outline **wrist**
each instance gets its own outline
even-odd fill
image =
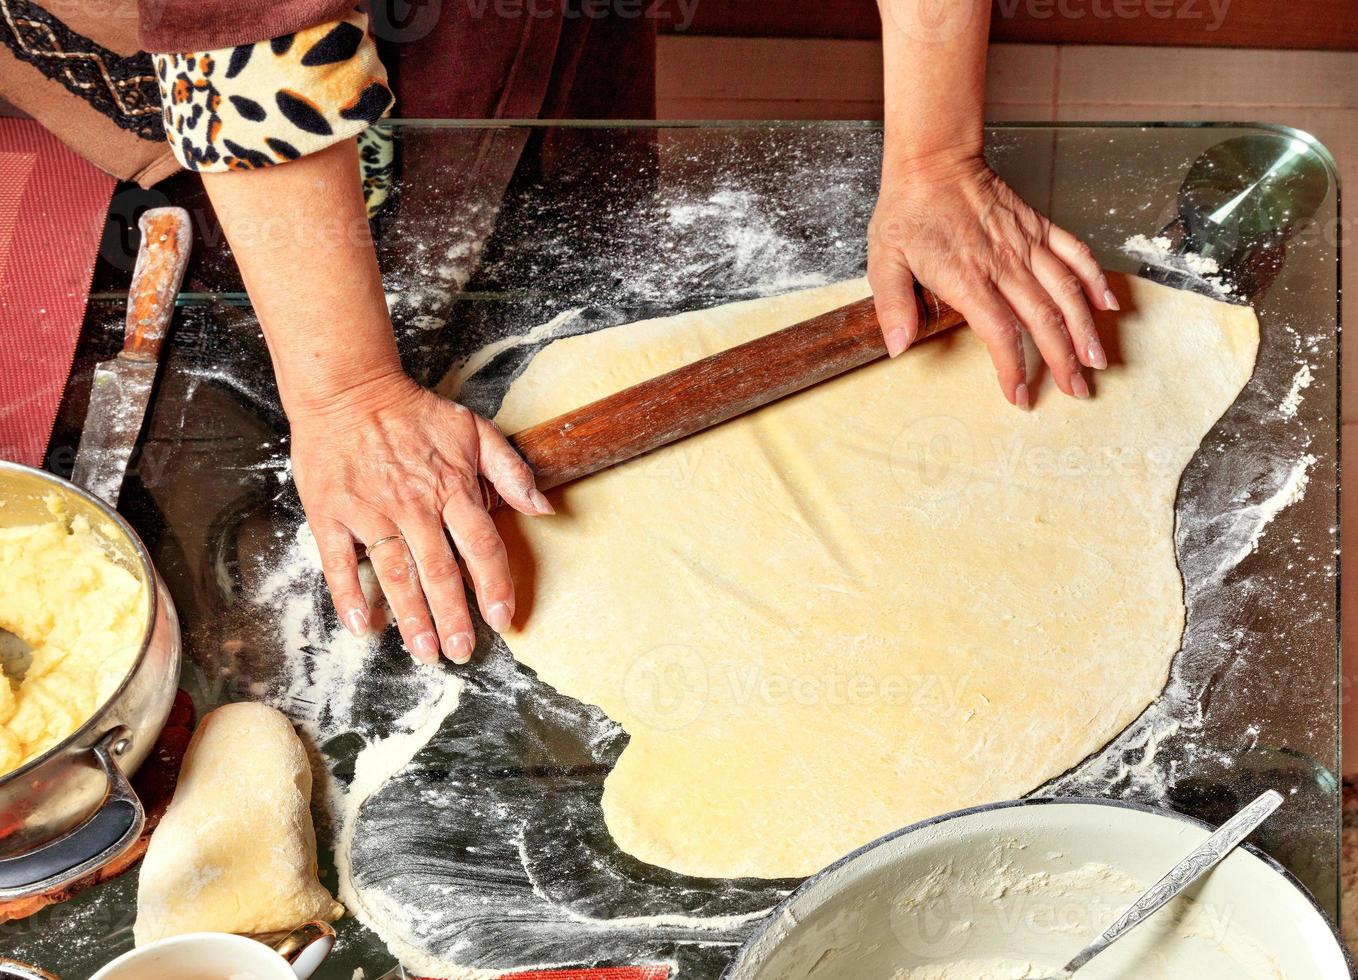
[[[983,151],[983,139],[978,136],[925,142],[902,139],[898,141],[888,138],[885,144],[882,170],[884,182],[903,182],[907,184],[930,184],[940,182],[954,182],[960,179],[975,177],[989,170]]]
[[[292,428],[318,426],[341,429],[354,419],[367,417],[417,399],[423,389],[405,373],[398,362],[371,369],[358,376],[350,375],[343,384],[282,393],[284,408]]]

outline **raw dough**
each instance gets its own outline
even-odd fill
[[[10,772],[44,752],[81,727],[120,686],[140,652],[150,613],[148,590],[138,577],[112,559],[84,517],[64,518],[58,500],[48,503],[55,519],[47,523],[0,528],[0,627],[28,645],[31,659],[21,681],[10,678],[0,682],[0,774]]]
[[[971,332],[962,330],[555,493],[556,518],[528,519],[500,511],[521,597],[509,646],[546,684],[603,709],[626,729],[631,741],[604,785],[603,812],[618,846],[645,861],[696,876],[776,878],[807,875],[853,848],[912,821],[964,806],[1019,796],[1081,761],[1128,725],[1162,690],[1186,615],[1174,548],[1174,499],[1183,467],[1252,373],[1259,332],[1253,311],[1137,280],[1113,277],[1124,313],[1098,316],[1113,365],[1091,379],[1097,396],[1086,403],[1065,397],[1035,368],[1036,407],[1026,414],[1004,404],[985,350]],[[542,351],[513,384],[495,421],[509,433],[682,364],[866,295],[866,283],[856,281],[558,340]]]
[[[291,930],[315,918],[333,922],[345,912],[318,880],[315,836],[310,812],[311,770],[305,749],[286,717],[271,706],[242,702],[222,706],[203,718],[191,741],[172,802],[152,836],[141,868],[134,935],[137,945],[196,930],[254,934]]]

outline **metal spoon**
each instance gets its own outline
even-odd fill
[[[15,683],[23,682],[32,662],[32,651],[30,646],[16,635],[0,628],[0,667],[3,671],[4,678]]]
[[[1123,935],[1148,919],[1222,860],[1272,814],[1283,803],[1283,797],[1276,791],[1268,790],[1247,805],[1193,850],[1144,893],[1098,937],[1075,956],[1057,973],[1042,980],[1066,980]]]

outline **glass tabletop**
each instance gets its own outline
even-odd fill
[[[1265,787],[1281,789],[1289,801],[1257,838],[1334,913],[1338,903],[1338,186],[1326,151],[1301,133],[1251,125],[994,126],[987,141],[990,162],[1027,200],[1088,241],[1108,268],[1161,274],[1119,248],[1130,235],[1187,235],[1199,250],[1240,257],[1232,201],[1264,183],[1246,159],[1260,144],[1290,168],[1299,160],[1325,176],[1286,229],[1246,255],[1263,332],[1256,374],[1183,474],[1175,541],[1186,582],[1187,630],[1165,694],[1109,747],[1034,792],[1132,799],[1176,808],[1215,823]],[[545,341],[530,331],[572,310],[571,333],[861,276],[880,163],[881,131],[875,124],[496,124],[402,122],[385,125],[374,158],[389,162],[387,198],[371,219],[403,359],[414,376],[431,385],[491,343],[501,344],[462,389],[474,409],[493,414],[509,382]],[[186,659],[183,684],[202,712],[223,701],[264,697],[289,712],[316,744],[325,782],[348,783],[365,742],[397,730],[414,700],[427,696],[393,633],[344,695],[294,681],[320,672],[337,630],[317,575],[270,592],[270,577],[286,566],[302,513],[287,472],[287,436],[262,337],[213,214],[192,177],[116,195],[79,351],[49,454],[49,469],[68,475],[95,363],[118,350],[136,210],[170,200],[191,209],[198,239],[158,391],[120,506],[147,543],[182,615]],[[462,965],[491,969],[668,961],[682,977],[716,977],[765,910],[796,882],[713,882],[661,872],[618,853],[603,827],[598,797],[626,737],[602,714],[545,688],[484,629],[471,667],[441,667],[465,680],[461,703],[412,759],[358,811],[351,868],[359,887],[389,894],[411,883],[441,895],[429,922],[391,926],[400,941],[437,948]],[[27,919],[0,926],[0,950],[73,978],[87,975],[131,942],[136,876],[131,872]],[[396,962],[378,937],[350,916],[321,977],[379,976]],[[1198,574],[1203,556],[1233,545],[1241,513],[1260,519],[1247,556],[1221,575]],[[320,814],[327,884],[334,888],[335,825]]]

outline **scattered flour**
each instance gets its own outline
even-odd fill
[[[419,974],[457,980],[498,976],[500,971],[471,970],[450,964],[402,940],[399,936],[413,934],[408,922],[403,929],[393,930],[392,923],[410,918],[408,910],[395,907],[377,894],[372,902],[355,884],[349,859],[354,830],[363,803],[410,762],[418,751],[433,738],[446,718],[456,709],[463,683],[451,675],[443,674],[445,682],[435,701],[416,705],[394,724],[397,733],[369,743],[356,757],[354,778],[348,788],[331,801],[338,813],[340,828],[334,850],[339,882],[339,899],[355,916],[378,935],[403,965]]]
[[[394,906],[387,894],[357,888],[349,864],[349,848],[361,805],[415,756],[457,706],[462,684],[448,671],[420,670],[409,681],[409,707],[385,737],[369,737],[356,715],[359,682],[379,645],[327,626],[316,599],[324,590],[314,543],[303,526],[283,562],[262,585],[256,600],[281,612],[278,626],[287,650],[286,680],[281,688],[257,692],[289,713],[317,744],[349,731],[363,735],[367,742],[356,758],[354,779],[346,786],[327,774],[317,776],[325,806],[333,822],[339,897],[353,914],[386,942],[391,952],[416,972],[459,980],[483,980],[498,973],[456,966],[410,940],[419,935],[408,910]],[[747,277],[755,296],[820,283],[825,277],[749,194],[719,189],[708,197],[692,196],[671,201],[665,215],[679,250],[669,256],[646,255],[622,288],[627,300],[669,301],[672,284],[711,274]],[[1038,793],[1120,795],[1162,800],[1174,777],[1174,764],[1159,759],[1161,746],[1183,729],[1191,730],[1202,722],[1193,678],[1204,668],[1204,663],[1177,664],[1164,696],[1099,757],[1042,788]],[[1304,497],[1316,457],[1307,455],[1270,476],[1263,501],[1207,506],[1214,528],[1220,520],[1225,551],[1213,550],[1215,568],[1183,569],[1191,591],[1193,579],[1219,579],[1256,549],[1268,525],[1285,508]],[[454,369],[451,384],[455,387],[507,351],[541,343],[580,330],[581,305],[480,349]],[[1168,238],[1132,236],[1123,249],[1144,261],[1200,277],[1225,297],[1236,298],[1213,259],[1193,253],[1174,255]],[[995,960],[902,972],[895,980],[975,980],[994,975],[1013,980],[1044,975],[1033,962]],[[710,919],[669,916],[607,921],[609,927],[721,928],[762,913]],[[1312,377],[1310,365],[1303,365],[1277,410],[1284,419],[1294,417]],[[465,275],[436,265],[441,301],[465,283]],[[477,253],[454,243],[446,256],[451,267]],[[652,270],[669,268],[669,258],[684,268],[685,275],[657,277]],[[714,255],[731,256],[725,269],[698,269]],[[388,296],[393,307],[416,300],[414,289]],[[600,921],[579,917],[583,925]]]
[[[1314,378],[1309,364],[1303,364],[1294,377],[1288,393],[1280,403],[1277,410],[1281,416],[1288,419],[1295,417],[1299,409],[1303,396],[1302,392],[1313,383]]]
[[[304,523],[290,542],[280,562],[263,579],[252,600],[274,611],[284,651],[282,680],[256,685],[252,693],[286,712],[316,747],[342,734],[360,734],[366,741],[353,760],[354,775],[347,785],[325,769],[316,773],[317,805],[332,834],[338,898],[353,915],[384,942],[392,955],[415,974],[457,980],[488,980],[500,977],[504,971],[470,968],[450,961],[411,940],[421,932],[413,909],[404,907],[383,891],[358,887],[350,860],[354,832],[364,803],[411,762],[417,753],[434,738],[447,718],[456,710],[464,686],[457,676],[443,668],[417,668],[401,682],[406,712],[389,723],[389,734],[373,738],[362,718],[364,678],[374,675],[372,659],[383,654],[375,637],[356,638],[338,626],[327,625],[323,574],[314,538]],[[657,915],[601,920],[561,910],[574,921],[620,929],[679,929],[718,932],[767,916],[767,907],[748,914],[721,916]],[[535,968],[571,967],[572,963],[542,963]],[[381,599],[370,579],[370,602]]]
[[[368,797],[404,767],[435,734],[445,719],[455,710],[463,684],[454,674],[438,668],[418,668],[402,681],[409,710],[391,723],[391,732],[384,737],[370,738],[358,718],[365,678],[381,647],[374,636],[358,638],[324,620],[324,582],[317,547],[308,527],[302,523],[278,565],[264,578],[253,598],[257,604],[275,610],[284,650],[282,681],[260,686],[254,693],[283,710],[317,747],[340,734],[359,733],[368,741],[356,758],[353,779],[346,785],[328,772],[317,773],[316,785],[324,790],[319,803],[333,832],[339,899],[353,915],[380,936],[404,964],[432,976],[478,977],[482,974],[449,974],[447,967],[419,951],[393,945],[384,917],[394,910],[372,908],[354,883],[349,865],[349,849],[360,808]],[[377,598],[372,577],[363,575],[371,604]]]
[[[1249,528],[1247,539],[1217,567],[1218,574],[1222,574],[1234,567],[1255,551],[1265,530],[1280,512],[1303,497],[1309,483],[1309,470],[1318,461],[1314,455],[1306,454],[1296,461],[1278,487],[1265,499],[1255,504],[1249,504],[1236,511],[1238,526]]]
[[[1149,265],[1189,275],[1207,284],[1223,299],[1234,298],[1235,286],[1225,278],[1216,260],[1191,251],[1176,252],[1170,239],[1164,236],[1149,237],[1143,234],[1137,234],[1127,238],[1121,247],[1123,251]]]
[[[693,231],[706,237],[702,250],[695,250],[677,273],[666,265],[659,266],[661,272],[682,281],[688,276],[703,275],[712,263],[713,256],[720,256],[722,263],[736,270],[761,270],[759,279],[747,278],[757,295],[769,295],[826,284],[829,280],[824,271],[809,267],[802,261],[794,242],[767,212],[767,203],[749,190],[727,187],[718,189],[705,199],[676,201],[668,206],[668,222],[672,228]]]
[[[452,393],[457,391],[466,380],[474,375],[494,359],[506,351],[553,340],[561,336],[565,328],[579,317],[583,310],[576,308],[563,311],[548,321],[524,333],[514,335],[487,345],[472,354],[456,368],[440,384],[440,390]]]

